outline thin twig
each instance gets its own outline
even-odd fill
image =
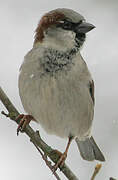
[[[56,152],[41,139],[40,135],[38,135],[28,124],[25,129],[24,130],[24,131],[29,137],[44,153],[45,154],[55,163],[57,163],[58,159],[59,159],[59,155],[53,152]],[[4,105],[8,111],[8,114],[2,112],[2,114],[3,114],[8,117],[12,120],[16,122],[18,125],[20,120],[18,121],[16,121],[16,119],[19,114],[19,112],[17,110],[11,102],[7,96],[4,92],[0,86],[0,99],[1,101]],[[78,180],[78,179],[66,164],[64,162],[64,164],[63,168],[60,169],[67,178],[67,179],[72,180]]]
[[[32,141],[32,142],[38,151],[41,155],[43,160],[44,160],[46,164],[53,173],[57,180],[61,180],[57,173],[55,172],[53,172],[53,166],[52,166],[50,161],[47,160],[47,156],[41,152],[41,151],[37,145],[36,146],[35,142]]]
[[[101,164],[97,164],[95,167],[94,172],[91,178],[91,180],[95,180],[96,175],[97,175],[100,170],[102,166]]]

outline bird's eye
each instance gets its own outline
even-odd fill
[[[81,24],[83,21],[84,20],[80,20],[79,24]]]
[[[72,23],[68,21],[60,21],[58,25],[56,26],[59,27],[60,27],[66,30],[72,30],[73,23]]]
[[[70,30],[72,26],[70,22],[66,21],[64,22],[62,27],[64,28],[62,29]]]

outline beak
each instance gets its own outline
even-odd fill
[[[90,31],[95,28],[95,26],[91,24],[86,22],[83,22],[76,27],[76,32],[79,33],[86,33]]]

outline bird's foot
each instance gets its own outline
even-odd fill
[[[17,135],[19,135],[19,131],[23,132],[24,128],[25,130],[26,125],[30,123],[31,120],[34,120],[33,116],[29,115],[20,114],[16,119],[16,121],[20,121],[17,129]]]
[[[67,152],[61,153],[60,151],[56,150],[54,150],[56,154],[60,155],[59,156],[59,159],[55,165],[53,167],[53,172],[55,172],[56,171],[58,167],[62,168],[64,164],[67,157]]]

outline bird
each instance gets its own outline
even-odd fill
[[[62,138],[69,139],[65,151],[60,156],[60,158],[55,166],[56,169],[64,163],[67,156],[68,150],[72,141],[75,140],[81,156],[84,160],[91,161],[96,160],[101,161],[105,161],[105,157],[99,148],[91,134],[92,125],[94,116],[94,106],[95,102],[94,93],[94,82],[86,63],[83,58],[80,52],[86,39],[86,34],[96,27],[92,24],[88,23],[84,17],[80,14],[72,9],[63,8],[59,8],[50,11],[44,14],[40,20],[36,29],[35,34],[33,46],[31,50],[25,55],[24,60],[20,68],[19,78],[18,82],[20,98],[25,111],[26,111],[27,115],[21,115],[21,120],[19,125],[17,129],[17,134],[21,129],[23,130],[28,123],[32,120],[40,124],[45,131],[49,134],[55,135]]]

